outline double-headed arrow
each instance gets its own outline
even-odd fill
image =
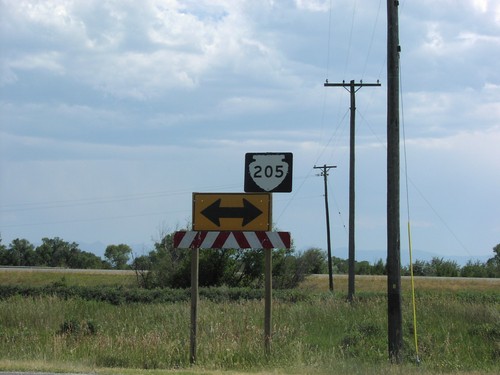
[[[242,218],[242,226],[244,226],[251,222],[263,213],[260,209],[255,206],[250,202],[247,199],[243,198],[243,207],[221,207],[221,200],[220,198],[204,209],[204,210],[200,213],[217,226],[220,226],[220,219],[225,218]]]

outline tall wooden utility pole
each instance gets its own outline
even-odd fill
[[[397,363],[401,362],[403,341],[402,334],[401,287],[400,264],[400,194],[399,115],[399,56],[400,52],[399,39],[398,10],[399,1],[395,0],[387,0],[387,77],[388,81],[387,86],[387,242],[388,248],[387,252],[388,296],[388,345],[389,357],[391,361]]]
[[[361,80],[358,84],[352,79],[349,84],[344,81],[341,83],[328,83],[328,79],[324,85],[325,87],[334,86],[341,86],[350,92],[350,159],[349,182],[349,253],[348,270],[348,300],[353,301],[355,290],[355,113],[356,109],[355,100],[355,94],[362,86],[381,86],[380,82],[374,83],[363,83]]]
[[[326,220],[327,238],[327,247],[328,251],[327,253],[328,259],[329,281],[329,289],[332,293],[334,289],[333,278],[333,271],[331,251],[331,246],[330,227],[329,216],[328,199],[327,178],[329,169],[337,167],[335,166],[329,166],[325,165],[321,167],[314,166],[314,169],[320,169],[322,170],[320,175],[324,177],[324,187],[325,195],[324,193],[325,201]]]

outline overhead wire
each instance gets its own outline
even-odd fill
[[[40,210],[59,209],[83,206],[100,205],[116,203],[128,201],[138,201],[148,199],[162,198],[171,196],[192,194],[192,189],[186,190],[158,191],[156,192],[114,196],[85,198],[39,202],[23,202],[4,205],[0,207],[0,214],[22,211],[33,211]],[[90,218],[73,218],[49,221],[37,222],[8,223],[2,222],[0,228],[26,227],[29,226],[43,226],[59,224],[66,224],[90,222],[109,220],[117,220],[170,214],[175,213],[184,212],[187,210],[170,210],[159,212],[150,212],[110,216],[94,216]],[[235,185],[220,185],[218,186],[199,188],[199,190],[212,190],[216,189],[221,190],[232,189]]]
[[[403,166],[406,180],[408,185],[412,187],[419,196],[431,210],[436,217],[442,224],[445,228],[456,241],[459,246],[469,255],[473,255],[469,250],[463,243],[458,236],[449,225],[446,221],[439,213],[423,192],[419,189],[418,185],[414,182],[406,169],[406,166]],[[364,115],[362,111],[357,110],[357,113],[363,121],[368,128],[372,134],[377,140],[380,145],[387,149],[387,145],[385,141],[380,138]]]
[[[327,39],[325,69],[326,77],[328,78],[330,71],[331,58],[332,24],[332,0],[330,0],[328,16],[328,30]],[[288,209],[292,203],[296,200],[298,195],[305,183],[313,174],[314,169],[313,169],[312,165],[307,174],[298,186],[294,188],[293,194],[282,209],[279,215],[278,214],[275,221],[279,221],[280,219]],[[324,135],[326,112],[326,108],[327,90],[323,89],[323,100],[320,120],[321,128],[320,139],[324,139]],[[318,152],[315,163],[316,165],[332,141],[340,127],[341,122],[345,119],[347,113],[346,111],[341,121],[337,126],[334,132],[323,146]]]
[[[399,72],[401,112],[401,124],[403,139],[404,169],[406,197],[407,219],[407,226],[410,273],[411,287],[412,303],[413,325],[413,334],[416,358],[416,362],[420,363],[418,343],[417,322],[417,316],[415,292],[413,261],[412,241],[411,232],[411,225],[410,202],[408,179],[408,162],[407,157],[406,136],[404,116],[404,102],[401,66],[401,62],[399,62]]]
[[[0,213],[23,211],[48,209],[63,208],[101,204],[114,203],[128,201],[133,201],[159,198],[163,197],[187,194],[191,194],[191,189],[187,190],[169,190],[146,193],[112,196],[108,196],[85,198],[36,202],[29,202],[13,203],[0,206]],[[230,188],[238,185],[220,185],[222,186],[210,187],[207,189],[217,189],[222,190]],[[208,188],[198,188],[204,190]]]
[[[323,146],[319,152],[315,162],[316,165],[334,140],[340,140],[345,127],[341,127],[350,111],[347,107],[340,121],[336,121],[337,125],[328,140]],[[352,9],[351,20],[344,70],[344,76],[346,73],[349,65],[352,42],[354,33],[354,29],[357,11],[357,1],[354,1]],[[332,22],[332,1],[330,1],[328,20],[327,54],[326,59],[326,73],[328,78],[330,69]],[[294,189],[294,193],[280,213],[276,218],[279,220],[295,198],[308,178],[312,175],[313,169],[311,168],[307,176],[298,187]],[[323,99],[321,120],[322,130],[325,126],[326,108],[326,95],[327,91],[325,87]],[[371,46],[373,43],[375,31],[378,21],[378,14],[380,10],[380,2],[379,4],[379,8],[372,33],[369,50],[371,50]],[[338,207],[337,201],[335,200],[336,207],[343,227],[346,228],[341,211]],[[338,149],[332,146],[332,152]],[[367,62],[370,54],[368,53],[366,60]],[[339,102],[339,115],[340,113],[340,99]],[[366,61],[364,71],[366,68],[367,63]],[[321,138],[323,138],[323,134],[321,134]],[[341,130],[339,135],[339,129]]]
[[[334,139],[336,140],[340,140],[340,139],[344,133],[344,130],[347,128],[341,126],[346,120],[347,116],[350,112],[349,108],[347,108],[344,113],[344,114],[339,122],[338,122],[336,127],[334,131],[324,146],[316,159],[315,164],[317,164],[324,153],[328,148]],[[340,135],[338,135],[339,129],[340,131]]]
[[[73,207],[95,205],[131,201],[160,198],[161,197],[186,194],[186,191],[178,191],[176,192],[163,192],[159,193],[131,195],[111,197],[93,198],[85,198],[70,200],[51,201],[38,203],[22,203],[14,205],[9,205],[3,206],[0,210],[1,213],[10,212],[28,211],[37,210],[42,210]]]
[[[328,79],[329,74],[331,50],[331,37],[332,17],[332,1],[334,0],[330,0],[329,6],[328,25],[327,49],[326,68],[326,76]]]
[[[146,217],[163,215],[175,213],[185,212],[187,210],[183,209],[181,210],[177,210],[157,212],[150,212],[137,214],[123,215],[109,216],[86,218],[80,218],[61,220],[46,221],[40,222],[25,222],[16,224],[12,224],[2,225],[3,228],[25,227],[36,226],[43,226],[61,224],[67,224],[84,223],[100,221],[120,220],[141,217]]]
[[[376,30],[378,24],[379,16],[381,8],[382,0],[379,0],[379,3],[377,13],[375,18],[374,27],[373,27],[371,36],[368,48],[367,54],[362,72],[362,73],[361,77],[364,78],[369,59],[370,57],[373,44]],[[380,73],[379,76],[380,78]]]
[[[346,55],[346,59],[344,69],[343,75],[345,76],[349,62],[350,58],[350,54],[352,42],[353,33],[355,20],[357,1],[356,0],[353,3],[352,15],[351,20],[351,26],[349,35],[348,44]]]
[[[315,165],[322,158],[327,150],[331,148],[333,153],[339,148],[329,146],[337,143],[342,138],[344,127],[342,127],[349,111],[348,107],[343,114],[341,120],[336,122],[336,126],[331,135],[318,152]],[[382,0],[379,0],[378,6],[369,41],[365,60],[362,72],[362,77],[365,76],[372,50],[379,21],[381,9]],[[357,12],[357,1],[354,1],[352,6],[351,19],[344,69],[344,75],[349,65]],[[326,66],[326,76],[330,76],[331,60],[332,29],[333,25],[332,14],[332,0],[330,3],[328,17],[328,32],[327,43]],[[294,193],[280,213],[277,217],[279,220],[295,199],[301,190],[306,181],[312,174],[312,167],[305,178],[298,187],[294,189]],[[326,135],[323,132],[326,121],[326,95],[327,91],[325,87],[323,98],[321,120],[322,130],[321,139]],[[380,144],[387,148],[385,143],[373,129],[362,113],[356,109]],[[386,64],[386,58],[385,56],[378,74],[379,80],[382,75],[383,69]],[[340,209],[337,210],[342,222],[342,215]],[[345,229],[345,222],[341,224]],[[332,155],[327,159],[329,160],[334,156]],[[335,199],[335,203],[338,208],[338,204]],[[339,102],[339,110],[340,108],[340,99]],[[375,90],[372,94],[375,95]],[[331,196],[336,197],[333,194]]]

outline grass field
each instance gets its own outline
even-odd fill
[[[9,285],[40,286],[56,283],[63,283],[67,285],[98,286],[107,285],[136,286],[137,282],[134,271],[92,270],[74,270],[58,268],[54,269],[46,268],[2,268],[0,271],[0,285]]]
[[[500,292],[500,279],[468,278],[427,277],[415,277],[415,289],[418,291],[425,291],[458,292],[462,291],[485,292]],[[365,292],[386,292],[387,288],[387,280],[385,276],[357,275],[355,278],[355,287],[356,291]],[[311,275],[300,285],[300,289],[310,290],[314,292],[323,291],[327,291],[329,287],[328,279],[328,275]],[[347,275],[334,275],[334,291],[346,294],[348,289],[348,279]],[[410,277],[402,277],[401,286],[403,292],[411,292],[411,282]]]
[[[198,362],[193,368],[189,363],[189,331],[190,307],[188,302],[113,305],[109,303],[52,297],[28,298],[17,296],[0,301],[0,370],[48,370],[110,374],[165,374],[236,374],[240,373],[279,374],[428,374],[439,373],[500,374],[500,280],[423,278],[416,281],[419,352],[421,363],[416,366],[409,281],[403,278],[404,360],[400,366],[390,365],[387,359],[386,282],[384,277],[357,277],[356,290],[359,297],[353,304],[345,301],[347,277],[335,276],[335,293],[329,293],[327,276],[314,274],[302,284],[301,288],[311,294],[311,299],[297,303],[275,301],[273,307],[273,336],[271,356],[265,356],[263,341],[263,301],[216,302],[201,299],[199,307]],[[1,271],[0,284],[45,285],[63,280],[67,285],[134,285],[134,274],[39,272]]]

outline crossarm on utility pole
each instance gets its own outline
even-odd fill
[[[377,83],[365,83],[361,80],[359,83],[355,83],[355,81],[353,80],[349,81],[351,82],[347,82],[343,81],[342,83],[329,83],[327,79],[325,83],[324,82],[324,87],[350,87],[352,84],[354,87],[358,87],[360,88],[364,86],[381,86],[381,85],[377,79]]]

